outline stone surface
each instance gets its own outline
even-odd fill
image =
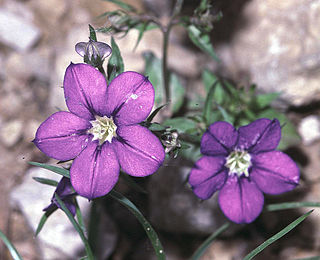
[[[18,120],[12,120],[12,121],[5,123],[3,123],[0,129],[0,139],[3,144],[7,147],[11,147],[15,145],[18,142],[22,135],[23,123],[22,121]]]
[[[150,204],[149,204],[152,223],[155,223],[155,226],[160,229],[169,232],[178,232],[196,234],[209,234],[225,222],[226,220],[219,208],[216,196],[213,196],[211,199],[201,202],[185,184],[186,180],[191,168],[178,159],[174,161],[174,165],[166,166],[162,167],[158,173],[152,176],[150,183],[148,185],[148,189],[150,192]]]
[[[224,44],[217,50],[220,55],[223,64],[222,69],[229,76],[237,80],[241,79],[247,83],[256,83],[258,87],[266,92],[282,92],[281,98],[289,105],[300,106],[298,105],[306,104],[311,101],[320,100],[320,76],[319,72],[320,68],[320,52],[319,48],[320,26],[320,0],[301,0],[284,1],[270,0],[264,1],[254,0],[248,2],[243,11],[242,16],[243,23],[239,23],[238,31],[233,37],[231,42]]]
[[[15,49],[19,51],[25,51],[27,50],[36,43],[40,36],[40,32],[38,28],[28,21],[4,9],[0,9],[0,41],[9,47]]]
[[[26,172],[24,180],[22,184],[14,188],[11,193],[11,203],[22,211],[26,218],[28,223],[34,233],[43,214],[43,208],[49,205],[52,196],[55,189],[54,187],[49,186],[38,183],[31,178],[34,177],[39,177],[48,178],[56,180],[60,180],[60,176],[56,174],[40,168],[32,168]],[[71,257],[75,257],[83,248],[83,244],[79,236],[67,218],[63,211],[57,210],[47,221],[41,232],[37,237],[39,241],[43,256],[42,259],[65,259],[66,256]],[[87,215],[89,203],[86,199],[78,199],[83,215]]]
[[[301,137],[304,144],[310,144],[320,139],[320,120],[319,116],[314,115],[310,115],[302,119],[298,127],[298,131]]]

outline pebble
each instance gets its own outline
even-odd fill
[[[40,37],[40,30],[30,22],[12,13],[5,9],[0,9],[0,42],[18,51],[23,52],[29,49],[37,42]]]
[[[308,145],[314,142],[315,141],[320,139],[320,120],[319,116],[314,115],[310,115],[310,116],[305,117],[300,123],[298,127],[298,131],[302,138],[303,143],[307,145]]]
[[[0,135],[1,144],[2,143],[7,147],[11,147],[15,145],[19,140],[22,134],[23,126],[23,125],[22,121],[18,120],[14,120],[3,124],[1,128]]]

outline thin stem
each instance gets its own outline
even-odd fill
[[[169,38],[170,33],[171,29],[175,24],[175,20],[176,18],[180,13],[183,4],[183,0],[177,0],[174,7],[172,17],[171,15],[170,20],[167,26],[162,26],[161,29],[163,33],[163,39],[162,60],[162,66],[163,80],[165,95],[165,103],[169,103],[171,101],[170,88],[169,81],[170,75],[168,70],[167,61],[168,52]]]
[[[170,95],[169,76],[169,74],[167,64],[168,45],[169,41],[169,35],[171,27],[169,22],[169,24],[168,27],[163,29],[163,47],[162,52],[163,50],[162,61],[162,68],[163,80],[165,95],[165,103],[169,103],[171,98]]]

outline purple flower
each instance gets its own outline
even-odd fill
[[[74,216],[76,212],[76,207],[74,201],[74,197],[76,194],[72,187],[71,182],[70,184],[70,179],[66,177],[63,177],[60,181],[51,200],[51,204],[44,209],[42,210],[45,211],[51,211],[61,207],[56,198],[55,199],[55,194],[57,194],[61,200],[65,203],[66,206],[73,215]]]
[[[71,183],[78,194],[90,199],[107,194],[114,186],[118,179],[120,168],[130,175],[137,177],[143,177],[154,173],[163,162],[165,155],[164,150],[159,139],[146,128],[139,125],[149,114],[154,104],[154,89],[147,77],[135,72],[124,72],[115,78],[108,87],[104,76],[92,66],[85,64],[70,64],[66,71],[64,82],[64,91],[66,102],[70,112],[59,112],[55,113],[42,123],[37,131],[34,142],[37,147],[48,156],[62,161],[74,159],[70,171]]]
[[[278,194],[289,191],[296,187],[299,181],[299,170],[295,163],[290,157],[283,153],[275,150],[281,138],[281,128],[278,119],[271,120],[263,118],[255,121],[248,125],[240,127],[237,131],[231,124],[224,122],[217,122],[211,125],[204,134],[201,141],[201,152],[204,156],[197,161],[189,176],[189,182],[195,194],[200,198],[205,200],[209,198],[218,190],[220,190],[218,199],[220,207],[225,215],[234,222],[239,223],[249,223],[255,220],[262,210],[264,202],[263,193],[270,194]]]

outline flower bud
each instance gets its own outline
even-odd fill
[[[75,50],[80,56],[84,57],[84,62],[96,67],[98,67],[102,65],[105,58],[109,56],[111,54],[112,50],[110,46],[108,44],[101,42],[96,41],[89,39],[89,41],[87,42],[80,42],[75,45]]]

